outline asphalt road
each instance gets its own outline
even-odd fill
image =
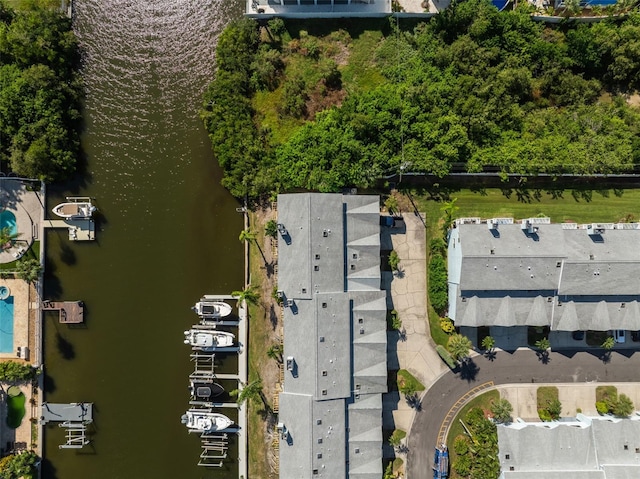
[[[458,399],[471,389],[488,381],[493,381],[495,385],[519,383],[624,382],[640,382],[640,353],[632,351],[617,351],[612,353],[608,362],[601,360],[602,349],[589,352],[566,351],[560,352],[551,352],[546,364],[541,361],[533,350],[521,350],[514,352],[498,351],[492,361],[484,357],[476,357],[466,370],[456,373],[450,372],[441,377],[426,393],[422,399],[421,410],[417,412],[408,438],[407,479],[429,479],[433,477],[431,466],[433,458],[433,450],[443,418]]]

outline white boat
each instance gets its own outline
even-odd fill
[[[60,203],[51,210],[57,216],[68,219],[89,219],[96,210],[96,207],[92,205],[90,201],[79,201],[77,202],[68,202]]]
[[[222,414],[209,411],[208,410],[190,409],[181,417],[181,422],[186,425],[187,429],[197,432],[208,433],[225,430],[233,424],[232,420]]]
[[[184,343],[189,344],[195,349],[207,352],[216,350],[218,348],[232,347],[235,336],[231,333],[213,330],[193,329],[190,330],[184,331],[185,338]]]
[[[231,314],[232,310],[231,306],[225,302],[221,301],[203,301],[201,300],[195,304],[192,308],[200,317],[205,318],[209,318],[213,319],[225,317]]]

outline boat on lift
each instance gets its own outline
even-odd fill
[[[211,382],[207,382],[197,381],[191,380],[189,388],[190,392],[191,398],[195,400],[200,400],[207,401],[218,396],[219,396],[225,392],[224,387],[217,383]]]
[[[193,328],[184,332],[185,338],[183,343],[191,345],[193,349],[205,352],[212,352],[219,348],[232,347],[235,336],[231,333],[227,332],[211,330],[206,330]]]
[[[205,319],[216,319],[225,317],[231,314],[232,308],[230,305],[223,301],[209,301],[202,299],[191,308],[202,318]]]
[[[67,219],[89,219],[97,209],[96,207],[92,205],[90,198],[82,198],[66,197],[67,201],[56,205],[52,210],[53,213],[58,216]]]
[[[224,415],[219,413],[213,412],[206,409],[189,409],[181,418],[181,422],[186,425],[187,429],[191,431],[203,433],[209,433],[222,431],[230,427],[233,423],[233,421]]]

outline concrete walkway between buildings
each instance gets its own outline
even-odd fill
[[[426,229],[423,217],[408,212],[404,216],[404,226],[400,228],[384,228],[381,237],[381,250],[395,250],[400,260],[398,273],[387,272],[383,274],[383,286],[390,294],[387,300],[389,309],[395,309],[402,322],[401,332],[388,332],[388,366],[390,370],[405,369],[412,373],[427,389],[448,369],[439,357],[430,336],[427,316],[426,293]],[[384,395],[384,405],[383,424],[386,429],[401,429],[406,431],[410,430],[415,410],[396,392]]]

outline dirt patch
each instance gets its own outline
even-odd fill
[[[309,94],[309,99],[306,104],[306,108],[307,112],[306,119],[313,121],[317,113],[329,109],[334,106],[339,107],[342,103],[346,96],[346,91],[342,89],[328,89],[321,80]]]

